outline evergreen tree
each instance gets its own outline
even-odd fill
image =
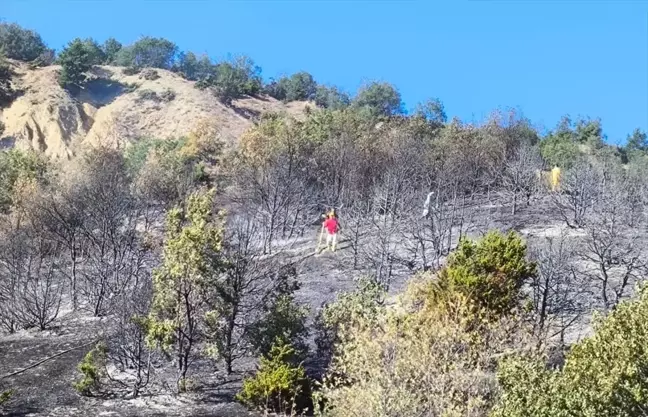
[[[85,83],[86,77],[86,72],[91,69],[93,64],[91,51],[89,51],[86,43],[80,39],[76,38],[68,44],[68,46],[63,50],[59,56],[58,61],[61,66],[61,71],[59,81],[63,87],[68,87],[73,86],[80,87]]]
[[[203,297],[214,277],[223,271],[223,264],[221,256],[223,233],[222,223],[219,215],[213,212],[213,191],[193,193],[186,202],[184,209],[176,208],[170,211],[167,217],[167,228],[162,265],[153,272],[153,280],[154,290],[152,308],[149,316],[149,344],[156,345],[174,357],[176,363],[178,392],[184,391],[189,367],[197,351],[196,346],[200,340],[204,327],[204,318],[210,314],[204,307],[215,303],[207,303]]]

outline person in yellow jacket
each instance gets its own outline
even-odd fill
[[[560,168],[556,166],[552,169],[551,174],[551,187],[552,191],[557,191],[560,185],[560,177],[561,171],[560,173]]]

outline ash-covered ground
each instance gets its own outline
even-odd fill
[[[245,409],[233,399],[245,374],[253,371],[256,362],[252,359],[237,361],[233,375],[228,377],[211,361],[203,360],[193,365],[191,376],[198,384],[193,392],[179,396],[174,394],[165,377],[174,373],[167,364],[155,369],[152,382],[138,399],[127,399],[120,397],[89,398],[81,396],[72,388],[72,382],[79,377],[76,366],[89,349],[89,344],[110,330],[108,320],[63,309],[51,330],[40,332],[34,329],[0,337],[0,375],[4,376],[27,367],[61,352],[66,352],[16,375],[0,379],[0,389],[14,389],[13,397],[4,409],[4,415],[17,416],[212,416],[231,417],[260,415]],[[297,263],[298,276],[301,286],[297,293],[297,301],[310,306],[312,319],[321,306],[335,299],[336,294],[354,289],[354,279],[368,271],[361,268],[355,270],[349,253],[350,245],[347,238],[343,237],[335,253],[326,252],[314,257],[318,231],[316,225],[308,233],[294,241],[286,252],[287,256]],[[582,232],[567,228],[546,199],[539,199],[522,208],[515,216],[511,216],[507,205],[482,202],[474,206],[468,234],[475,237],[492,228],[507,230],[513,229],[525,236],[530,247],[543,244],[545,238],[563,234],[576,242]],[[403,266],[393,268],[389,292],[395,294],[404,288],[413,271]],[[571,327],[565,339],[572,342],[586,335],[589,329],[588,316]],[[343,211],[340,218],[343,226],[345,220]]]

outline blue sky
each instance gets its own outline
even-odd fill
[[[227,1],[199,0],[93,0],[0,0],[0,17],[38,31],[50,46],[59,49],[74,37],[93,37],[101,42],[111,35],[126,44],[143,35],[167,37],[182,49],[207,53],[214,58],[224,58],[229,53],[249,55],[260,65],[266,78],[303,70],[310,71],[319,83],[337,85],[352,93],[366,80],[390,81],[399,89],[408,108],[430,97],[438,97],[445,103],[447,114],[467,121],[480,120],[497,107],[517,107],[536,124],[552,129],[562,115],[600,117],[610,142],[623,142],[627,134],[637,127],[648,130],[648,1],[526,0],[491,1],[435,0],[365,1],[341,0],[233,0]]]

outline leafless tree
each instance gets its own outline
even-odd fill
[[[75,175],[71,180],[75,190],[71,206],[76,208],[75,217],[80,219],[78,240],[83,255],[77,273],[80,283],[79,290],[86,303],[85,307],[95,315],[104,315],[110,312],[112,302],[128,289],[131,284],[136,285],[143,273],[149,254],[138,227],[142,217],[138,199],[134,198],[123,155],[114,150],[98,149],[84,156]]]
[[[107,360],[114,365],[121,375],[111,375],[111,381],[129,390],[130,394],[133,398],[137,397],[144,388],[149,384],[153,371],[153,363],[157,358],[156,352],[150,349],[146,342],[147,327],[148,323],[146,319],[151,301],[151,287],[149,281],[142,280],[137,287],[131,288],[128,294],[122,294],[116,303],[117,307],[111,321],[115,330],[107,342]]]
[[[61,272],[66,275],[69,281],[70,294],[74,311],[79,307],[78,298],[79,266],[83,257],[82,235],[83,215],[83,209],[80,205],[84,201],[77,194],[73,184],[62,184],[58,183],[53,186],[59,189],[45,191],[40,198],[34,199],[32,207],[32,216],[39,219],[40,226],[47,232],[50,239],[58,243],[63,251],[59,262],[68,267],[61,268]]]
[[[8,331],[15,331],[19,327],[27,328],[34,327],[44,330],[57,318],[60,308],[64,283],[57,263],[59,255],[59,245],[43,237],[39,230],[32,229],[29,224],[17,222],[10,218],[5,220],[3,230],[3,243],[0,247],[0,296],[2,300],[2,307],[0,320]]]
[[[359,268],[362,259],[362,246],[367,233],[368,219],[373,215],[371,202],[361,201],[356,201],[351,206],[346,207],[342,215],[345,223],[341,223],[342,229],[340,234],[344,241],[348,243],[350,251],[344,252],[342,256],[346,259],[350,259],[354,270]]]
[[[367,210],[365,219],[358,217],[352,220],[356,224],[352,226],[353,234],[362,233],[361,241],[355,242],[354,253],[359,253],[363,265],[369,267],[374,279],[388,289],[393,274],[393,270],[396,265],[403,263],[403,258],[399,255],[400,242],[404,228],[407,223],[407,217],[403,215],[403,205],[394,205],[393,200],[383,198],[384,193],[382,188],[379,184],[376,188],[377,197],[372,198],[371,210]],[[355,214],[363,215],[362,211]],[[398,200],[403,199],[399,195]],[[399,213],[394,216],[394,212]]]
[[[598,283],[598,289],[603,305],[607,310],[619,303],[627,290],[646,270],[646,266],[640,244],[641,235],[638,227],[629,227],[632,210],[628,203],[629,191],[626,179],[621,173],[610,177],[602,187],[595,204],[591,208],[585,220],[585,228],[586,235],[580,255],[584,263],[581,273],[593,282]]]
[[[583,227],[586,223],[586,219],[589,213],[594,206],[600,192],[600,186],[602,182],[602,176],[598,169],[582,159],[574,166],[565,172],[561,179],[560,192],[553,194],[553,202],[559,214],[570,228],[578,228]]]
[[[541,343],[546,342],[556,336],[560,336],[560,341],[564,343],[564,336],[567,330],[581,318],[587,308],[583,303],[584,291],[583,284],[576,272],[574,263],[575,257],[574,249],[564,234],[554,237],[546,237],[535,243],[530,247],[530,258],[536,262],[538,272],[530,286],[535,318],[535,333]]]
[[[256,165],[254,160],[241,159],[234,172],[238,186],[237,199],[238,203],[256,211],[256,216],[260,219],[264,238],[264,249],[266,253],[272,253],[273,243],[278,233],[287,230],[287,225],[291,224],[291,230],[295,230],[296,224],[303,209],[304,184],[300,177],[304,174],[293,156],[286,160],[274,161],[263,166]]]
[[[526,200],[526,205],[530,205],[530,198],[535,191],[538,184],[536,173],[542,166],[542,160],[537,148],[525,145],[513,150],[513,154],[509,159],[505,161],[501,174],[502,185],[505,192],[510,195],[511,203],[511,214],[515,215],[517,210],[519,197],[524,196]]]

